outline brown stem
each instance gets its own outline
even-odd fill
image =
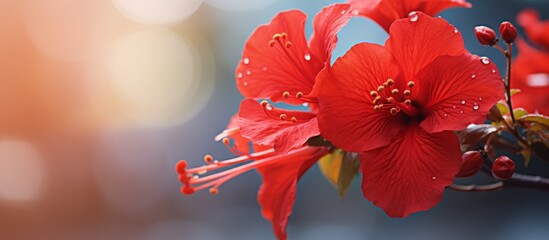
[[[516,121],[513,112],[513,110],[511,98],[511,87],[510,89],[511,83],[511,74],[512,54],[512,46],[511,44],[507,44],[507,51],[505,51],[505,55],[507,59],[507,65],[506,78],[505,76],[506,81],[505,86],[506,94],[507,98],[506,98],[509,109],[511,114],[511,118],[514,126],[516,125]]]
[[[532,176],[523,174],[515,173],[511,178],[511,179],[500,182],[484,185],[463,185],[453,184],[447,187],[450,189],[458,191],[470,192],[474,192],[491,191],[501,189],[505,187],[511,187],[529,189],[544,191],[549,192],[549,179],[538,176]],[[486,173],[490,175],[492,173]]]

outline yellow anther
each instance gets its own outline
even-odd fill
[[[377,89],[378,92],[383,92],[385,88],[383,87],[385,86],[379,86]]]
[[[292,46],[292,42],[288,41],[285,43],[285,47],[287,48],[290,48]]]
[[[379,103],[380,101],[380,100],[376,98],[377,99],[374,99],[372,103],[374,104],[372,105],[375,105]]]
[[[386,88],[390,87],[390,85],[386,82],[382,84],[384,85],[383,86]]]
[[[374,97],[378,96],[377,92],[375,91],[371,91],[370,94],[373,98]]]
[[[397,108],[392,108],[391,107],[390,112],[392,115],[396,115],[398,112]]]
[[[275,39],[275,40],[280,38],[281,36],[281,34],[274,34],[272,38]]]
[[[229,139],[227,138],[223,138],[222,141],[222,143],[226,145],[229,144]]]
[[[297,121],[296,117],[292,117],[291,120],[293,123],[297,122]]]
[[[399,90],[397,89],[392,89],[391,93],[394,94],[400,93],[399,92]]]
[[[210,163],[213,159],[214,158],[210,155],[208,154],[204,156],[204,160],[206,163]]]
[[[374,109],[376,112],[381,110],[381,107],[379,105],[375,105],[374,108]]]
[[[388,97],[386,100],[389,102],[393,102],[394,100],[394,98],[392,97]]]
[[[299,98],[303,97],[303,93],[301,92],[297,92],[296,94],[296,98]]]
[[[286,39],[288,35],[286,35],[288,34],[284,32],[279,35],[284,39]]]
[[[392,79],[388,79],[387,82],[388,85],[391,86],[394,84],[394,80]]]
[[[410,90],[406,90],[402,93],[404,93],[404,96],[409,97],[411,95],[411,91]]]
[[[280,119],[284,121],[285,120],[287,119],[287,115],[285,114],[280,114]]]
[[[276,41],[274,40],[270,40],[268,44],[269,44],[270,47],[273,47],[276,43]]]
[[[409,81],[407,85],[409,85],[407,86],[411,88],[414,87],[415,83],[413,81]]]
[[[288,99],[290,95],[291,94],[287,91],[286,91],[284,92],[283,93],[283,98]]]
[[[407,99],[409,100],[405,100],[404,103],[404,104],[408,106],[411,105],[411,100]]]
[[[217,195],[219,192],[220,191],[216,188],[210,188],[209,191],[212,195]]]
[[[269,104],[268,103],[266,100],[265,100],[264,100],[260,102],[260,104],[263,108],[264,107]]]

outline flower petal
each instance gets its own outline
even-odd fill
[[[351,13],[349,4],[335,4],[324,8],[317,14],[313,22],[314,32],[310,40],[310,49],[312,54],[317,56],[329,65],[332,52],[336,46],[338,39],[337,34],[341,29],[350,20],[352,13]]]
[[[285,161],[281,161],[258,169],[263,178],[263,182],[258,193],[258,201],[261,206],[263,217],[272,222],[274,232],[279,240],[287,239],[286,226],[288,222],[288,218],[292,211],[295,198],[297,182],[306,171],[323,155],[327,153],[326,149],[315,147],[304,147],[304,148],[280,157],[285,158]]]
[[[320,134],[317,121],[316,114],[308,112],[294,111],[283,111],[268,105],[269,110],[263,108],[257,101],[250,99],[246,99],[241,102],[239,116],[239,125],[243,136],[249,139],[256,144],[273,146],[277,152],[285,153],[292,149],[302,146],[306,143],[309,138]],[[287,120],[282,120],[280,114],[285,114]],[[292,117],[295,117],[296,122],[291,121]]]
[[[362,187],[364,196],[382,209],[391,217],[405,217],[412,213],[429,209],[436,205],[441,199],[445,187],[451,184],[461,165],[461,154],[458,140],[454,133],[449,131],[440,133],[429,134],[417,126],[411,126],[396,137],[389,146],[361,153],[361,168],[363,176]]]
[[[433,61],[437,57],[446,55],[457,56],[461,55],[467,52],[465,48],[461,34],[445,20],[440,18],[433,18],[418,11],[415,16],[395,21],[390,30],[390,36],[386,43],[386,47],[390,49],[397,60],[403,71],[403,78],[410,80],[424,67]]]
[[[250,37],[246,43],[241,60],[235,72],[238,90],[247,98],[269,98],[274,101],[284,101],[283,93],[287,91],[293,96],[300,92],[306,95],[310,92],[314,84],[316,75],[324,66],[324,61],[310,52],[304,34],[304,27],[306,16],[303,12],[295,10],[280,13],[267,25],[260,26]],[[286,102],[295,103],[302,103],[294,97]]]
[[[376,44],[362,43],[353,47],[342,57],[337,60],[329,72],[326,68],[319,76],[322,83],[319,98],[319,125],[323,136],[336,146],[347,151],[359,152],[372,149],[389,144],[390,140],[398,133],[402,125],[400,119],[393,116],[387,111],[374,111],[373,97],[369,95],[371,91],[376,91],[380,85],[397,75],[397,68],[389,51],[385,48]]]
[[[513,103],[513,107],[520,107],[524,108],[530,112],[534,112],[536,111],[545,115],[549,115],[549,95],[547,94],[549,91],[549,52],[545,52],[534,49],[521,39],[517,45],[519,52],[512,65],[512,76],[511,87],[520,89],[522,91],[512,97]]]
[[[541,46],[548,50],[549,50],[549,21],[541,21],[539,14],[535,9],[526,9],[521,11],[517,17],[517,20],[520,26],[523,27],[526,34],[529,40],[536,44]]]
[[[412,102],[417,102],[422,106],[425,118],[420,125],[424,130],[430,133],[451,130],[460,130],[466,128],[469,124],[476,123],[482,123],[486,118],[486,114],[495,103],[504,98],[504,89],[501,77],[497,70],[497,66],[486,58],[481,58],[475,55],[467,54],[459,56],[446,56],[440,57],[424,68],[417,76],[417,82],[415,90],[412,94]]]
[[[395,20],[408,17],[408,14],[413,11],[420,11],[431,16],[433,16],[446,9],[456,7],[463,7],[470,8],[472,5],[464,0],[348,0],[358,12],[358,14],[371,19],[375,21],[387,31],[389,31],[389,27]]]

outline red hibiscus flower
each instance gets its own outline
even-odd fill
[[[249,99],[242,100],[238,117],[232,119],[227,129],[216,138],[228,146],[231,151],[240,157],[223,161],[216,161],[210,156],[205,157],[207,165],[188,170],[186,161],[181,161],[176,168],[183,184],[182,193],[189,194],[208,187],[212,193],[217,193],[220,185],[233,178],[252,169],[257,169],[263,177],[263,183],[258,193],[258,201],[261,206],[263,216],[272,222],[274,232],[279,239],[287,239],[285,230],[294,202],[297,182],[305,172],[321,157],[329,153],[329,148],[304,146],[309,138],[320,135],[316,114],[317,100],[315,90],[315,84],[318,73],[330,64],[331,53],[337,42],[337,32],[350,20],[349,4],[336,4],[323,9],[314,19],[314,33],[308,44],[305,39],[304,32],[305,14],[297,10],[279,13],[268,25],[260,26],[251,36],[246,44],[241,62],[236,70],[237,85],[241,93]],[[289,104],[306,104],[312,108],[313,112],[291,111],[276,108],[266,101],[259,103],[256,99],[268,99],[274,102],[282,101]],[[197,177],[207,172],[233,166],[231,169],[206,176]]]
[[[372,19],[387,31],[389,31],[389,27],[395,20],[407,17],[410,12],[415,11],[420,11],[431,16],[432,16],[448,8],[457,7],[463,7],[470,8],[471,4],[464,0],[350,0],[347,2],[352,3],[355,14],[357,14]]]
[[[331,54],[337,43],[337,32],[347,23],[351,16],[349,4],[335,4],[325,8],[317,14],[313,22],[314,32],[309,42],[305,40],[304,25],[307,15],[297,10],[283,12],[274,17],[270,24],[261,26],[251,35],[245,46],[242,59],[236,70],[237,85],[240,92],[246,97],[250,99],[242,102],[239,113],[240,119],[239,124],[242,135],[258,144],[274,146],[276,151],[283,153],[302,146],[309,138],[320,134],[318,127],[315,110],[317,101],[313,90],[318,73],[330,63]],[[264,103],[260,105],[257,101],[251,99],[269,99],[274,102],[283,101],[290,104],[307,104],[312,108],[313,112],[286,111],[281,109],[277,110],[269,104]]]
[[[520,93],[513,95],[512,99],[514,107],[521,107],[530,112],[538,112],[545,115],[549,115],[549,51],[541,51],[533,48],[527,44],[524,40],[520,40],[517,45],[519,51],[517,56],[514,60],[512,67],[512,88],[521,89]]]
[[[533,9],[526,9],[519,13],[517,19],[520,26],[524,28],[524,30],[529,40],[538,45],[549,51],[549,21],[541,21],[539,15],[537,11]]]
[[[463,129],[469,124],[483,122],[489,109],[503,97],[503,85],[495,65],[487,59],[472,55],[465,50],[461,34],[443,19],[434,18],[419,12],[412,12],[408,18],[395,21],[390,28],[390,36],[384,46],[366,43],[356,45],[334,63],[331,69],[323,71],[319,99],[319,125],[323,136],[339,148],[360,153],[363,177],[362,186],[364,196],[385,211],[390,217],[405,217],[411,213],[431,208],[439,202],[445,187],[451,184],[461,165],[461,154],[458,140],[453,131]]]
[[[190,169],[187,169],[187,162],[182,159],[176,166],[180,181],[185,185],[180,189],[183,194],[190,194],[200,190],[209,188],[212,194],[217,194],[220,186],[231,179],[256,168],[263,177],[263,182],[258,193],[258,201],[262,209],[262,215],[268,220],[272,222],[274,232],[279,239],[287,239],[286,227],[290,213],[291,214],[295,198],[297,182],[306,171],[321,157],[330,152],[326,147],[313,147],[305,146],[291,151],[284,155],[277,154],[271,147],[252,143],[247,139],[241,136],[239,128],[236,124],[238,116],[233,116],[226,130],[214,138],[222,142],[234,153],[239,157],[222,161],[215,160],[211,155],[206,155],[204,159],[207,165]],[[229,168],[228,170],[215,173],[207,176],[202,176],[210,171],[220,170],[224,168]]]

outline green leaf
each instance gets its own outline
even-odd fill
[[[502,101],[499,101],[496,105],[500,111],[500,113],[503,115],[507,115],[505,114],[509,113],[509,109],[506,103]]]
[[[521,92],[521,90],[519,89],[510,89],[510,93],[512,97],[514,95]]]
[[[318,161],[318,165],[324,177],[332,184],[337,187],[338,186],[339,176],[340,171],[344,155],[344,151],[340,149],[337,149],[330,153],[324,156]]]
[[[343,198],[345,194],[350,186],[354,177],[358,174],[360,166],[360,160],[358,154],[346,152],[342,163],[337,186],[340,198]]]
[[[466,151],[473,147],[481,141],[482,141],[491,134],[495,132],[497,128],[489,124],[480,124],[478,125],[472,124],[465,129],[456,133],[460,141],[461,147],[462,147],[462,151]]]
[[[546,127],[544,128],[549,128],[549,118],[546,116],[539,114],[528,114],[519,118],[518,121],[524,125],[535,124],[540,124],[544,126]]]
[[[358,174],[360,165],[360,161],[358,157],[358,154],[346,152],[340,149],[335,149],[332,153],[328,154],[321,158],[318,162],[319,167],[323,175],[333,186],[337,188],[340,199],[344,196],[351,184],[354,177]]]
[[[503,117],[502,112],[501,114],[500,110],[497,105],[495,105],[491,107],[489,112],[487,115],[487,119],[493,122],[494,123],[498,123],[505,119],[503,119]]]
[[[515,118],[515,119],[519,119],[524,116],[528,114],[528,113],[525,109],[521,108],[517,108],[513,110],[513,114]]]
[[[522,148],[519,154],[521,154],[524,160],[526,168],[529,164],[531,159],[532,151],[529,147],[525,145],[521,142],[518,142],[520,147]]]

